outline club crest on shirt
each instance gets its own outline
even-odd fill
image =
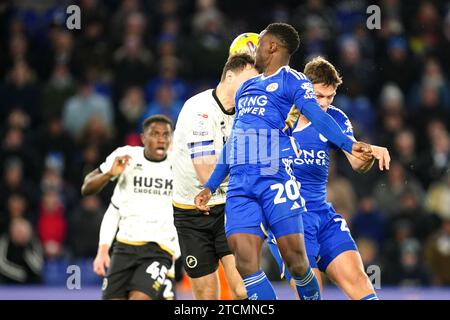
[[[266,91],[271,92],[272,92],[278,89],[278,83],[274,82],[275,83],[270,83],[268,86],[267,84]]]

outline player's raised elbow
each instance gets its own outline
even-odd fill
[[[88,174],[84,179],[83,183],[81,187],[81,195],[83,196],[87,196],[92,195],[98,192],[97,188],[95,187],[95,183],[96,184],[94,180],[96,176],[98,173],[97,169]]]

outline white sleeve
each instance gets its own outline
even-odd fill
[[[111,168],[113,164],[115,159],[118,155],[119,148],[118,150],[118,148],[112,152],[106,159],[103,163],[100,164],[99,169],[102,173],[108,172]]]
[[[130,149],[126,146],[122,147],[120,147],[116,149],[106,158],[104,162],[100,164],[99,169],[102,173],[108,172],[112,167],[113,164],[116,157],[125,155],[130,154]],[[116,177],[113,177],[109,180],[113,181],[119,177],[117,175]]]
[[[205,111],[200,111],[198,112],[194,112],[190,117],[190,121],[186,125],[186,139],[187,145],[191,158],[193,158],[215,154],[214,140],[215,136],[215,128],[214,121],[212,118],[212,114]]]
[[[99,246],[103,244],[111,245],[113,241],[117,231],[118,226],[120,219],[120,214],[118,209],[111,202],[108,208],[104,215],[101,225],[100,229],[99,242]]]

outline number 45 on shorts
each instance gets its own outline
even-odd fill
[[[166,266],[163,265],[162,264],[160,268],[160,263],[156,261],[155,261],[151,264],[150,264],[146,270],[146,273],[150,274],[152,279],[156,281],[162,285],[165,281],[168,270]]]

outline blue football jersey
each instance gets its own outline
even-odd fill
[[[265,164],[276,159],[296,157],[299,153],[298,146],[292,137],[292,133],[304,105],[310,102],[317,103],[313,85],[304,74],[298,72],[287,66],[283,66],[275,73],[269,76],[259,75],[250,79],[243,83],[236,93],[236,115],[230,140],[231,166],[244,163],[249,164]]]
[[[297,128],[293,133],[294,138],[298,141],[301,151],[300,157],[294,159],[293,164],[293,169],[296,179],[300,181],[301,185],[301,194],[306,202],[306,208],[309,210],[326,208],[328,205],[326,201],[326,189],[328,177],[329,157],[330,148],[337,148],[317,131],[311,123],[309,123],[302,128]],[[346,114],[342,111],[334,106],[330,106],[327,110],[327,114],[331,115],[341,128],[343,133],[353,139],[353,131],[351,123]]]

